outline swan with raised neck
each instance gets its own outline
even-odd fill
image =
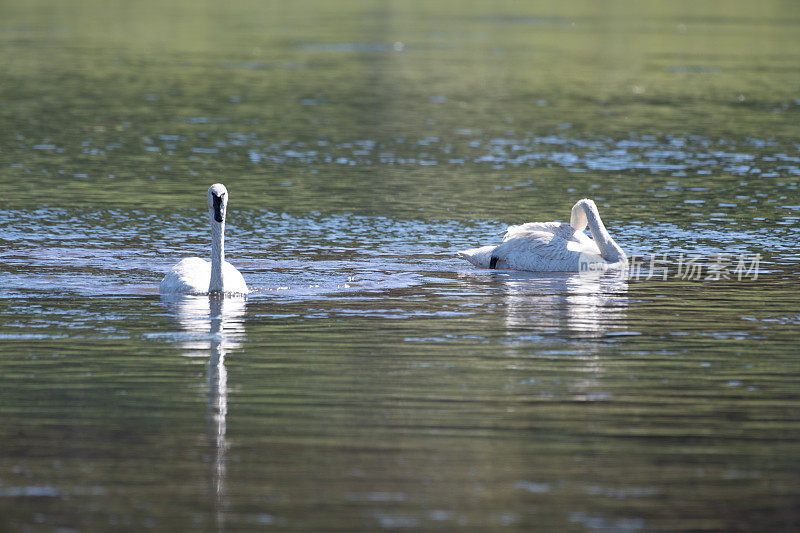
[[[207,195],[208,214],[211,226],[211,262],[195,257],[186,258],[174,265],[160,283],[160,292],[167,294],[247,294],[249,291],[242,275],[235,267],[225,260],[224,244],[225,222],[227,213],[228,191],[222,183],[216,183],[209,188]]]

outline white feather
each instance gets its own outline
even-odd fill
[[[188,257],[175,264],[160,283],[160,292],[164,294],[184,294],[201,295],[208,294],[211,276],[211,262],[197,257]],[[246,294],[248,290],[242,274],[230,263],[225,261],[222,268],[225,289],[223,293]]]

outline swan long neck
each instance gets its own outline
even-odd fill
[[[626,254],[613,239],[608,232],[601,219],[597,208],[593,201],[589,200],[581,200],[573,207],[570,225],[577,230],[582,231],[588,225],[590,231],[593,239],[600,250],[602,258],[606,261],[613,263],[627,260]],[[582,224],[582,227],[576,227],[576,222],[578,225]]]
[[[216,222],[212,217],[211,224],[212,233],[211,260],[211,272],[209,289],[209,293],[216,292],[224,292],[223,274],[224,254],[224,230],[225,222]]]

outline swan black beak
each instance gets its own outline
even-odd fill
[[[217,196],[215,193],[213,196],[212,194],[213,200],[214,218],[216,222],[223,223],[223,200],[222,196]]]

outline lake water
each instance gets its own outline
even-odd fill
[[[435,529],[579,531],[588,530],[796,530],[800,525],[800,313],[798,231],[800,220],[800,7],[786,2],[652,5],[631,1],[518,3],[349,1],[333,3],[89,2],[62,4],[37,0],[0,5],[0,182],[4,207],[0,217],[0,530],[324,530]],[[594,197],[611,234],[635,261],[627,277],[480,270],[455,257],[456,250],[498,242],[507,224],[566,219],[574,201]],[[219,180],[230,191],[226,251],[254,291],[246,298],[161,298],[157,282],[181,257],[210,254],[205,190]]]

